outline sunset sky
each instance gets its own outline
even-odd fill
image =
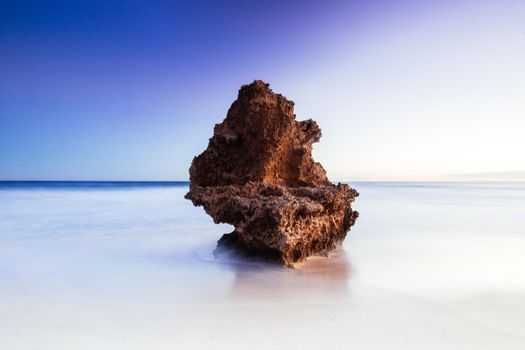
[[[215,123],[222,121],[240,86],[259,78],[271,84],[272,89],[294,100],[298,119],[314,118],[323,130],[323,138],[314,148],[315,159],[323,164],[332,180],[353,180],[525,179],[525,0],[436,1],[261,1],[7,1],[2,1],[0,13],[0,180],[187,180],[191,159],[205,149]]]

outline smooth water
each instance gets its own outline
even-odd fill
[[[189,349],[193,348],[262,349],[290,348],[299,349],[525,349],[525,183],[354,183],[361,194],[355,205],[361,215],[340,250],[330,258],[313,258],[292,270],[228,257],[214,258],[212,252],[220,235],[232,230],[228,225],[214,225],[201,208],[195,208],[183,197],[187,190],[186,183],[3,183],[0,188],[0,349]]]

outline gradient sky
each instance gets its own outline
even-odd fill
[[[525,4],[524,0],[462,1],[263,1],[5,1],[0,4],[0,180],[185,180],[192,157],[205,149],[214,124],[223,119],[240,86],[260,78],[295,102],[298,119],[315,118],[323,130],[323,137],[314,149],[315,159],[323,164],[331,178],[355,180],[404,180],[468,178],[469,174],[521,174],[525,179]]]

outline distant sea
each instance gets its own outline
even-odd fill
[[[230,255],[215,258],[212,253],[218,238],[233,229],[228,225],[215,225],[209,216],[183,198],[188,189],[188,182],[4,182],[0,186],[0,349],[271,349],[278,348],[311,349],[525,349],[525,183],[468,183],[366,182],[350,183],[361,193],[354,206],[361,214],[341,248],[329,258],[315,257],[293,269],[284,269]]]
[[[0,181],[0,189],[51,189],[67,189],[72,190],[77,189],[81,190],[98,189],[115,189],[138,188],[149,188],[182,187],[190,186],[188,181]]]

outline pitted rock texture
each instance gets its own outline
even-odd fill
[[[246,255],[277,261],[289,267],[313,254],[325,255],[339,246],[359,215],[350,205],[358,195],[357,191],[344,184],[333,185],[327,178],[326,173],[320,164],[313,161],[311,154],[312,144],[321,138],[321,130],[314,120],[296,121],[293,111],[294,103],[281,95],[273,93],[268,84],[257,80],[240,88],[237,100],[233,102],[224,121],[216,125],[206,150],[194,159],[190,168],[190,190],[186,196],[197,206],[202,206],[215,222],[232,224],[235,228],[234,232],[224,235],[218,242],[218,249],[229,248]]]

